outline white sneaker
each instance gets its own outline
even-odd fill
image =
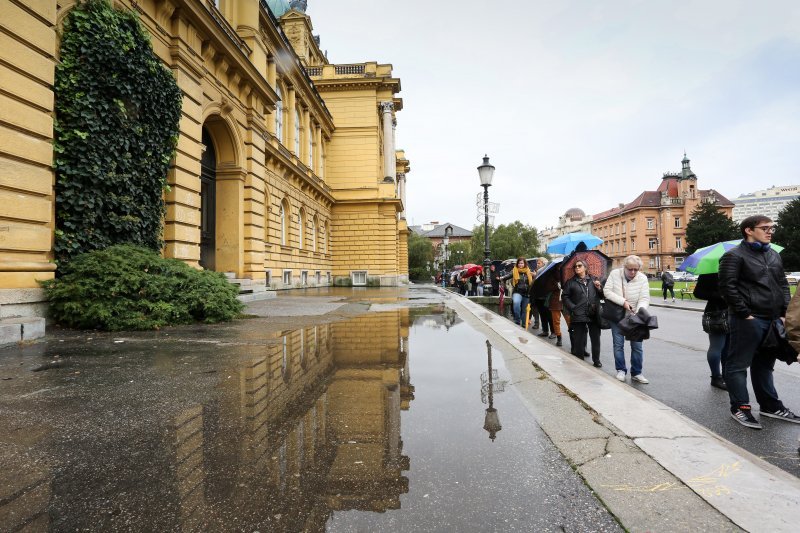
[[[617,372],[616,377],[617,380],[624,382],[626,377],[626,372],[621,370]]]
[[[639,375],[632,376],[630,380],[635,381],[642,384],[648,384],[649,380],[641,374],[637,374]]]

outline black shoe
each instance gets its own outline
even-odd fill
[[[758,420],[752,415],[750,405],[744,405],[737,408],[732,408],[731,417],[739,423],[744,426],[760,430],[762,427]]]
[[[584,352],[583,358],[584,357],[589,357],[592,355],[588,352]]]
[[[534,329],[539,329],[539,324],[540,323],[536,322],[531,326]]]
[[[536,335],[539,337],[547,337],[550,335],[546,332],[542,332]]]
[[[593,366],[597,368],[602,368],[602,363],[598,360],[593,362]]]
[[[561,347],[562,345],[562,340],[561,336],[557,336],[556,346]]]
[[[714,387],[718,388],[722,390],[727,390],[726,382],[725,381],[723,377],[719,376],[716,377],[712,376],[711,379],[711,386]]]
[[[763,410],[760,411],[761,415],[786,421],[800,424],[800,417],[797,416],[792,412],[788,409],[784,408],[774,412]]]

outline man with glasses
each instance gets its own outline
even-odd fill
[[[730,335],[728,357],[725,373],[725,379],[730,399],[731,417],[743,426],[761,430],[761,424],[752,414],[747,387],[747,370],[750,369],[752,386],[759,404],[761,415],[800,424],[800,419],[782,404],[774,387],[773,370],[776,359],[775,354],[760,348],[774,320],[785,321],[786,311],[791,297],[780,255],[770,247],[771,239],[776,227],[770,218],[760,215],[744,218],[739,227],[743,238],[740,245],[726,252],[720,260],[719,274],[721,295],[728,304]]]
[[[621,268],[613,270],[608,277],[603,292],[606,299],[624,308],[627,313],[635,313],[642,308],[648,308],[650,301],[649,283],[646,276],[641,272],[642,264],[641,257],[634,255],[626,257]],[[625,338],[618,325],[612,322],[611,326],[615,367],[617,371],[616,378],[620,381],[625,381],[627,370],[624,351]],[[630,340],[631,350],[631,380],[643,384],[650,382],[642,373],[643,359],[643,349],[642,342]]]

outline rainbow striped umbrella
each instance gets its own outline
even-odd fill
[[[689,272],[696,275],[719,273],[719,260],[724,253],[740,244],[741,240],[722,241],[721,242],[699,249],[685,259],[677,270]],[[774,243],[769,246],[780,253],[784,248]]]

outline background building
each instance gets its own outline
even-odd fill
[[[594,215],[591,225],[591,232],[605,241],[598,249],[613,259],[613,267],[619,267],[625,257],[632,254],[640,256],[644,262],[643,269],[646,274],[653,275],[662,270],[674,270],[684,260],[686,243],[685,230],[693,210],[700,202],[715,203],[729,218],[734,204],[713,189],[700,191],[697,186],[697,177],[691,169],[689,159],[684,155],[681,173],[665,173],[656,191],[644,191],[631,202]]]
[[[429,223],[418,226],[410,226],[409,230],[417,234],[430,239],[435,251],[435,262],[434,267],[439,271],[445,259],[445,253],[444,240],[446,228],[451,228],[451,234],[448,241],[448,246],[461,242],[469,243],[474,235],[471,231],[450,223],[444,223],[440,224],[437,220]],[[453,266],[463,259],[453,255],[451,248],[447,252],[447,266]]]
[[[538,233],[542,253],[546,251],[548,245],[555,239],[568,233],[583,232],[590,233],[591,229],[592,216],[587,216],[584,211],[579,208],[570,208],[563,215],[559,217],[558,223],[555,227],[546,228]]]
[[[395,146],[396,113],[401,110],[400,85],[389,64],[369,62],[340,65],[329,64],[305,10],[305,3],[282,0],[119,0],[113,5],[137,11],[151,38],[155,54],[173,71],[184,98],[177,151],[169,171],[163,255],[273,288],[335,284],[392,285],[407,281],[407,227],[404,215],[405,183],[410,163]],[[0,247],[0,316],[41,313],[44,296],[36,281],[53,278],[54,187],[53,152],[54,69],[61,26],[76,2],[51,0],[0,1]]]
[[[734,205],[733,212],[733,220],[738,224],[745,218],[752,215],[764,215],[774,220],[777,220],[778,215],[783,208],[790,202],[800,196],[800,185],[788,186],[772,187],[768,189],[752,192],[754,193],[744,194],[733,200]]]

